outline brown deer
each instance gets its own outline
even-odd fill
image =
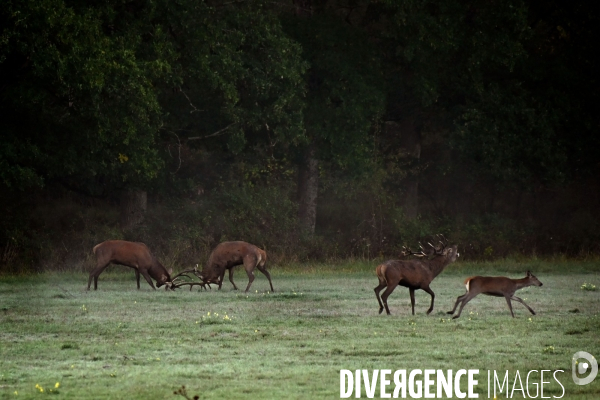
[[[170,275],[171,271],[167,271],[165,267],[157,260],[144,243],[138,242],[131,242],[120,240],[109,240],[96,245],[93,249],[96,259],[96,267],[90,272],[89,277],[87,290],[89,290],[93,278],[94,281],[94,290],[97,290],[97,283],[99,275],[112,263],[134,268],[137,282],[137,288],[140,289],[140,274],[142,274],[150,286],[155,289],[152,278],[156,280],[158,288],[166,284],[168,288],[174,289],[172,285],[173,280]]]
[[[421,245],[421,251],[416,253],[406,248],[403,253],[404,256],[413,255],[425,258],[421,259],[405,260],[389,260],[377,266],[376,271],[379,280],[379,284],[374,290],[380,307],[379,312],[381,314],[384,308],[389,316],[390,314],[387,299],[396,287],[400,285],[408,288],[410,293],[412,313],[414,315],[415,300],[414,295],[415,290],[420,289],[430,294],[431,298],[431,304],[427,312],[428,315],[433,311],[435,294],[429,286],[434,278],[441,273],[446,266],[455,261],[459,254],[456,245],[446,248],[446,244],[440,241],[440,246],[436,247],[430,244],[431,249],[427,254]],[[387,288],[380,298],[379,294],[383,288]],[[428,255],[433,257],[427,260]]]
[[[521,279],[512,279],[505,277],[488,277],[478,276],[470,277],[465,280],[465,284],[467,292],[463,295],[458,297],[454,306],[453,310],[447,312],[453,315],[459,303],[462,301],[458,314],[453,316],[453,319],[459,318],[464,307],[469,301],[481,293],[492,296],[505,298],[512,316],[514,318],[511,300],[517,301],[524,305],[533,315],[537,314],[521,299],[513,294],[518,290],[530,286],[542,286],[543,284],[528,270],[526,277]]]
[[[233,280],[233,268],[238,265],[243,265],[248,276],[249,282],[245,290],[247,293],[255,278],[254,273],[255,267],[267,277],[272,292],[274,292],[270,275],[265,266],[267,256],[265,251],[252,244],[241,241],[221,242],[212,252],[209,257],[208,264],[205,266],[200,274],[200,279],[206,284],[216,283],[220,290],[224,279],[225,271],[229,269],[229,279],[236,291],[238,289]]]

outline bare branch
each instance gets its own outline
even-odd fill
[[[179,395],[183,397],[188,400],[197,400],[200,398],[198,397],[200,396],[196,395],[192,398],[189,397],[187,393],[186,388],[187,387],[183,386],[181,388],[176,391],[174,391],[174,395]]]
[[[204,139],[217,136],[222,134],[231,127],[236,124],[237,124],[237,122],[233,122],[227,126],[209,135],[203,136],[192,137],[188,137],[188,140],[193,140]]]
[[[190,115],[191,114],[195,112],[201,112],[205,110],[200,110],[192,103],[190,98],[189,97],[183,90],[184,89],[179,88],[179,91],[185,96],[193,110],[190,111]]]

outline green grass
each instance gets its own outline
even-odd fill
[[[600,269],[595,262],[539,261],[454,264],[431,284],[437,298],[433,314],[425,316],[430,296],[418,290],[415,316],[411,316],[408,289],[398,287],[388,299],[393,316],[379,315],[373,289],[377,283],[373,262],[272,268],[275,293],[267,293],[268,282],[259,272],[249,294],[233,291],[227,280],[222,291],[181,290],[174,292],[152,291],[142,279],[142,290],[136,290],[133,271],[117,266],[100,276],[98,291],[86,292],[87,274],[49,273],[33,276],[3,276],[0,281],[0,398],[41,398],[54,392],[54,398],[85,399],[177,399],[173,392],[185,385],[189,395],[209,399],[258,398],[263,399],[288,399],[339,398],[340,369],[479,369],[479,398],[487,398],[487,370],[511,371],[511,385],[516,369],[524,376],[531,369],[565,370],[558,376],[566,391],[565,398],[600,398],[600,377],[588,386],[574,386],[571,377],[571,355],[580,349],[600,356],[600,291],[581,290],[582,283],[600,284]],[[514,304],[516,318],[512,320],[504,300],[480,295],[468,304],[459,320],[451,320],[445,313],[464,290],[463,279],[471,273],[520,277],[530,268],[545,285],[519,291],[519,295],[539,314],[533,317],[521,304]],[[562,391],[550,376],[552,383],[545,386],[544,396],[560,395]],[[247,282],[243,271],[236,271],[236,283],[243,288]]]

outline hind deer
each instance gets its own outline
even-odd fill
[[[233,268],[238,265],[243,265],[249,279],[249,281],[245,291],[247,292],[255,278],[254,273],[255,268],[262,272],[267,278],[272,292],[274,292],[270,275],[265,266],[267,255],[265,251],[252,244],[241,241],[221,242],[212,252],[209,258],[208,263],[199,274],[199,278],[206,284],[216,283],[220,290],[224,279],[225,271],[229,269],[229,279],[236,291],[238,289],[233,280]]]
[[[388,297],[398,285],[409,288],[413,316],[415,313],[414,308],[415,304],[414,291],[420,289],[430,294],[431,298],[431,304],[426,314],[430,314],[433,310],[435,294],[430,287],[432,280],[442,272],[450,263],[454,262],[459,255],[456,245],[447,248],[445,242],[439,241],[440,245],[436,247],[430,243],[431,249],[426,253],[421,245],[421,252],[413,252],[405,247],[402,255],[407,256],[411,255],[423,258],[421,259],[405,260],[389,260],[377,266],[376,271],[379,280],[379,284],[374,290],[380,307],[379,312],[381,314],[384,308],[389,316],[391,314],[387,302]],[[386,288],[385,292],[380,297],[380,291]],[[432,257],[430,260],[426,257]]]
[[[512,316],[514,318],[511,300],[514,300],[522,304],[534,315],[536,314],[534,310],[527,305],[522,299],[513,294],[518,290],[530,286],[542,286],[543,284],[528,270],[526,277],[521,279],[512,279],[505,277],[490,277],[476,276],[465,279],[465,284],[467,292],[463,295],[458,297],[453,309],[447,313],[453,315],[459,303],[461,304],[458,314],[453,316],[453,319],[459,318],[464,307],[468,302],[479,294],[483,294],[492,296],[505,298]]]

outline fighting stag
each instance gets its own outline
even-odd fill
[[[172,280],[170,276],[171,270],[167,271],[165,267],[160,263],[145,244],[140,242],[131,242],[120,240],[108,240],[97,245],[92,249],[96,257],[96,267],[90,272],[88,282],[87,290],[89,290],[93,278],[94,284],[94,290],[97,290],[98,277],[111,263],[126,266],[134,269],[137,283],[137,288],[140,289],[140,274],[144,277],[150,286],[156,290],[152,279],[156,280],[158,288],[165,285],[170,289]]]
[[[249,281],[245,291],[247,292],[255,278],[253,270],[257,269],[267,277],[272,293],[274,291],[270,275],[265,266],[267,255],[265,251],[252,244],[241,241],[222,242],[212,251],[207,264],[198,276],[204,284],[216,283],[220,290],[224,279],[225,271],[229,270],[229,279],[236,291],[238,289],[233,280],[233,268],[238,265],[243,265],[249,279]]]
[[[379,280],[379,284],[374,290],[380,307],[379,312],[381,314],[384,308],[389,316],[390,312],[387,302],[388,297],[398,285],[409,288],[413,316],[415,313],[414,308],[415,304],[414,291],[420,289],[430,294],[431,298],[431,304],[426,314],[429,314],[433,311],[435,294],[430,287],[432,280],[442,272],[446,266],[455,261],[459,254],[456,245],[448,247],[445,238],[438,234],[439,241],[439,245],[435,246],[429,242],[430,249],[427,251],[420,245],[420,251],[415,252],[405,247],[402,256],[416,256],[420,259],[404,260],[389,260],[377,266],[376,271]],[[380,291],[386,288],[385,292],[380,297]]]
[[[180,282],[182,277],[192,278],[187,273],[193,273],[200,279],[200,274],[197,268],[189,269],[181,272],[171,277],[172,269],[168,270],[157,260],[144,243],[138,242],[131,242],[120,240],[109,240],[96,245],[93,249],[97,262],[96,267],[90,272],[89,277],[87,290],[89,290],[91,285],[92,279],[94,280],[94,290],[97,290],[97,283],[99,275],[112,263],[133,268],[135,272],[137,284],[137,288],[140,289],[140,273],[154,290],[156,288],[153,283],[152,278],[157,282],[156,286],[160,287],[164,285],[166,290],[174,290],[183,286],[190,286],[190,291],[194,285],[206,289],[206,283],[202,282]]]
[[[463,295],[458,297],[453,309],[447,313],[453,315],[459,303],[461,304],[458,314],[453,316],[453,319],[459,318],[464,307],[469,301],[481,293],[486,295],[505,298],[512,316],[514,318],[511,300],[514,300],[522,304],[534,315],[536,314],[534,310],[527,305],[522,299],[513,294],[518,290],[530,286],[542,286],[543,284],[528,270],[526,277],[521,279],[512,279],[505,277],[490,277],[476,276],[465,279],[465,284],[467,292]]]

